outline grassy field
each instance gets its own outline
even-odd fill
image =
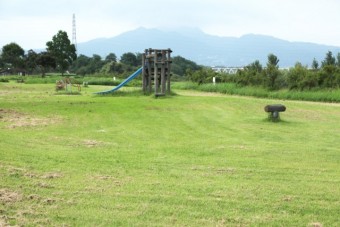
[[[133,92],[124,92],[116,96],[94,96],[92,92],[107,89],[99,86],[92,86],[82,91],[80,95],[56,95],[54,85],[0,83],[0,225],[40,226],[339,226],[340,200],[340,104],[335,104],[271,100],[178,90],[174,96],[156,99],[151,96],[141,96]],[[263,108],[269,103],[281,103],[287,106],[287,111],[281,114],[282,121],[277,123],[269,122]]]

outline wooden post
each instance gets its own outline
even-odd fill
[[[165,74],[166,73],[165,70],[166,64],[165,66],[166,54],[165,50],[162,50],[161,53],[162,54],[161,61],[161,94],[165,94],[166,85]]]
[[[158,78],[158,67],[157,56],[157,52],[155,49],[154,54],[154,78],[155,90],[155,94],[159,93],[158,92],[159,85]]]
[[[142,75],[142,80],[143,92],[146,93],[147,87],[146,71],[145,64],[145,60],[146,54],[145,52],[142,56],[142,68],[143,66]]]
[[[167,93],[169,94],[171,93],[170,89],[170,85],[171,69],[171,52],[172,52],[170,48],[169,48],[167,52],[167,65],[166,63],[167,71]]]

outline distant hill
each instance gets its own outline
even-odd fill
[[[327,52],[332,51],[334,55],[340,52],[340,47],[331,46],[302,42],[291,42],[269,36],[251,34],[245,35],[239,38],[233,37],[225,37],[213,36],[205,33],[198,29],[184,29],[172,32],[155,29],[138,28],[138,29],[121,34],[111,38],[101,38],[78,44],[78,53],[90,56],[97,54],[104,57],[110,53],[115,53],[119,58],[123,53],[130,52],[136,53],[143,52],[147,48],[170,48],[174,51],[173,56],[179,55],[202,65],[211,66],[244,66],[258,60],[265,66],[268,54],[273,53],[280,59],[279,66],[284,67],[294,66],[297,61],[301,62],[304,65],[310,65],[315,57],[319,62],[324,59]]]

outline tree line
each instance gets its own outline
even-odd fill
[[[287,70],[279,70],[279,58],[273,54],[268,54],[268,61],[265,68],[262,66],[258,60],[246,66],[243,70],[239,70],[234,77],[228,79],[241,85],[252,86],[262,86],[271,90],[275,90],[284,88],[304,90],[308,90],[316,88],[340,88],[340,53],[335,57],[331,51],[328,51],[324,59],[321,64],[314,58],[312,62],[311,67],[305,66],[298,62],[291,68]]]
[[[283,70],[279,68],[279,60],[277,56],[273,54],[268,54],[268,60],[265,66],[262,65],[259,60],[257,60],[244,67],[242,70],[238,70],[236,74],[218,73],[207,67],[194,71],[189,68],[186,72],[187,78],[193,82],[200,84],[207,83],[212,83],[213,78],[214,76],[217,82],[232,82],[242,86],[260,86],[272,90],[276,90],[286,88],[290,89],[307,90],[318,88],[340,88],[340,53],[335,57],[331,51],[328,51],[324,59],[321,64],[314,58],[311,64],[311,67],[305,66],[298,61],[293,68]]]
[[[217,82],[233,82],[243,86],[262,86],[271,90],[286,88],[293,89],[336,88],[340,88],[340,53],[335,57],[329,50],[321,64],[314,58],[310,68],[298,62],[293,67],[288,70],[279,70],[279,58],[273,54],[268,54],[268,60],[265,67],[257,60],[252,63],[237,71],[236,75],[222,74],[218,74],[209,68],[198,65],[194,62],[179,56],[172,57],[172,66],[171,70],[175,78],[184,78],[200,84],[205,83],[211,83],[214,76]],[[44,76],[46,72],[58,72],[62,74],[69,72],[83,76],[89,75],[110,76],[124,77],[142,65],[142,54],[128,52],[121,55],[119,61],[114,53],[110,53],[104,58],[96,54],[91,57],[83,55],[77,56],[75,46],[70,41],[65,31],[59,31],[52,39],[46,43],[46,50],[38,53],[31,49],[25,53],[24,49],[15,43],[10,43],[2,47],[0,55],[0,75],[5,73],[10,74],[25,73],[32,74],[40,74]]]
[[[110,53],[104,58],[96,54],[91,57],[83,55],[77,56],[75,46],[70,41],[66,32],[64,31],[60,31],[52,37],[52,40],[46,43],[46,50],[38,53],[31,49],[25,53],[24,49],[19,45],[15,43],[10,43],[2,47],[0,55],[0,74],[15,74],[20,73],[24,75],[27,74],[40,74],[45,77],[46,72],[58,72],[62,74],[69,72],[83,76],[89,75],[112,76],[124,76],[132,71],[136,70],[137,67],[141,67],[142,61],[142,54],[128,52],[121,55],[119,62],[115,53]],[[179,56],[173,57],[172,71],[175,75],[182,76],[185,74],[185,70],[188,69],[196,70],[202,68],[194,62]]]

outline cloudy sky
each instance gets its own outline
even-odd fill
[[[0,47],[12,42],[16,42],[25,49],[38,48],[44,48],[46,43],[60,30],[65,30],[72,40],[72,14],[76,16],[77,39],[78,43],[101,37],[112,37],[119,34],[139,27],[168,29],[173,30],[180,27],[192,27],[199,28],[205,32],[213,35],[238,37],[249,33],[269,35],[291,41],[300,41],[331,45],[340,46],[340,0],[0,0]]]

